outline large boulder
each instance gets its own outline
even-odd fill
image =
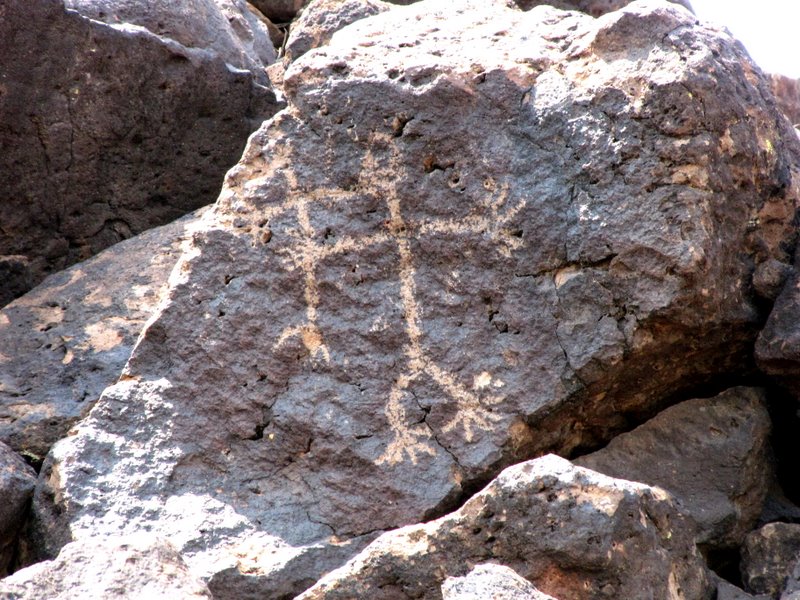
[[[0,441],[0,498],[3,502],[0,506],[0,577],[8,573],[16,555],[18,535],[25,518],[34,490],[36,479],[36,472],[21,457],[5,444]]]
[[[238,160],[250,132],[280,108],[271,89],[260,84],[252,73],[231,67],[214,51],[187,47],[137,26],[103,24],[66,9],[60,0],[10,0],[0,4],[0,170],[0,255],[25,257],[17,277],[0,282],[0,297],[6,298],[40,282],[46,276],[145,229],[168,222],[216,199],[226,170]]]
[[[186,47],[207,49],[219,54],[224,61],[237,68],[249,70],[259,82],[266,82],[265,67],[275,61],[277,55],[266,24],[249,9],[246,0],[183,0],[179,2],[172,0],[63,0],[65,6],[88,18],[111,24],[127,24],[141,26],[161,37],[176,41]]]
[[[117,381],[138,337],[166,290],[169,275],[192,228],[200,219],[201,211],[115,245],[92,258],[51,276],[30,292],[0,310],[0,440],[39,464],[53,444],[64,436],[72,425],[87,414],[104,389]]]
[[[616,437],[602,450],[577,459],[577,464],[614,477],[637,481],[664,488],[677,498],[683,514],[691,516],[698,524],[698,543],[712,549],[735,548],[741,544],[745,535],[753,529],[761,514],[773,477],[770,442],[771,423],[763,392],[757,389],[740,387],[730,389],[712,398],[685,401],[664,411],[633,431]]]
[[[222,571],[229,577],[222,591],[236,597],[236,574],[244,585],[278,585],[291,558],[312,550],[333,557],[317,573],[341,558],[343,541],[445,514],[498,473],[503,466],[551,449],[567,454],[605,441],[687,390],[751,371],[751,346],[765,315],[751,285],[754,266],[772,259],[787,262],[786,245],[792,241],[796,191],[791,185],[790,157],[799,141],[769,100],[769,86],[728,34],[704,27],[680,6],[644,1],[598,19],[542,6],[525,13],[497,3],[463,0],[457,3],[425,2],[358,21],[324,48],[307,53],[289,68],[285,84],[289,105],[252,136],[240,164],[230,171],[218,203],[184,252],[165,300],[142,334],[119,383],[107,389],[84,422],[53,448],[40,476],[32,534],[50,554],[68,540],[152,529],[176,543],[192,569],[212,581]]]
[[[212,595],[203,583],[191,574],[175,548],[166,541],[146,535],[71,543],[64,547],[56,559],[39,563],[19,571],[0,582],[0,597],[16,600],[58,600],[135,599],[147,600],[172,598],[184,600],[212,599]]]
[[[456,512],[429,523],[405,527],[383,535],[345,565],[323,578],[297,600],[346,600],[366,597],[374,600],[441,599],[440,585],[449,577],[466,575],[480,561],[490,560],[508,566],[544,592],[560,598],[624,598],[629,599],[670,598],[696,600],[713,597],[714,587],[693,542],[693,527],[681,518],[667,492],[641,484],[613,479],[575,466],[552,455],[505,469],[498,478]]]

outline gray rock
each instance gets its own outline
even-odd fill
[[[716,582],[717,590],[716,600],[770,600],[770,595],[751,595],[740,588],[715,575],[712,575],[712,579]]]
[[[277,56],[267,25],[247,8],[248,4],[245,0],[163,0],[63,0],[65,6],[86,17],[110,24],[125,24],[141,26],[160,37],[176,41],[186,47],[206,49],[215,52],[227,63],[237,68],[249,70],[257,81],[266,83],[265,67],[274,62]]]
[[[450,577],[445,580],[442,586],[442,600],[485,600],[489,598],[493,600],[555,600],[550,596],[541,592],[511,569],[497,564],[490,563],[477,565],[466,575],[462,577]]]
[[[285,49],[286,60],[291,61],[298,58],[310,50],[327,44],[333,34],[348,25],[364,18],[390,10],[392,5],[381,0],[312,0],[302,11],[299,16],[292,25]]]
[[[168,277],[193,226],[199,222],[201,211],[117,244],[88,260],[49,277],[35,289],[0,310],[0,440],[39,463],[55,442],[63,437],[76,421],[86,416],[105,388],[116,382],[129,357],[135,341],[166,291]]]
[[[35,502],[34,536],[49,553],[68,540],[151,529],[174,542],[194,571],[208,580],[235,567],[243,581],[265,576],[279,582],[291,555],[445,514],[506,465],[550,449],[568,453],[609,438],[684,386],[748,369],[753,341],[764,317],[750,285],[754,264],[786,258],[784,244],[793,234],[794,195],[788,189],[789,157],[799,140],[766,101],[768,84],[750,71],[744,50],[726,34],[704,27],[683,9],[663,3],[639,3],[601,19],[540,7],[526,13],[481,1],[452,3],[428,2],[364,19],[292,64],[284,83],[289,105],[252,136],[240,164],[230,171],[221,197],[175,269],[167,299],[141,335],[120,382],[109,388],[72,436],[55,445],[43,469]],[[250,566],[236,566],[241,546],[258,549]]]
[[[698,524],[698,543],[713,549],[738,547],[747,533],[752,530],[760,515],[773,477],[769,439],[771,424],[762,390],[739,387],[730,389],[712,398],[688,400],[665,410],[646,423],[632,431],[614,438],[604,449],[577,459],[575,463],[613,477],[638,481],[663,488],[675,495],[683,514],[692,517]]]
[[[0,506],[0,576],[7,574],[14,558],[17,544],[17,537],[32,498],[36,481],[36,473],[24,460],[5,444],[0,443],[0,498],[2,502]]]
[[[0,597],[15,600],[80,600],[111,599],[211,599],[212,595],[204,584],[192,575],[176,550],[166,541],[141,534],[135,536],[99,541],[87,540],[66,545],[55,560],[42,562],[19,571],[0,582]]]
[[[166,223],[217,198],[225,171],[238,160],[249,133],[279,108],[272,90],[257,83],[251,73],[229,67],[215,52],[189,48],[140,28],[124,24],[113,26],[85,18],[65,8],[60,0],[7,0],[0,5],[0,181],[0,255],[24,256],[29,267],[15,279],[0,281],[0,296],[7,298],[41,281],[46,275],[84,259],[117,242],[149,228]]]
[[[783,592],[786,580],[800,558],[800,525],[787,523],[771,523],[747,535],[741,550],[741,571],[746,590],[756,594],[767,594],[776,599]]]
[[[447,577],[461,577],[477,564],[490,560],[506,565],[545,592],[561,598],[690,598],[697,600],[713,597],[713,587],[692,539],[692,526],[681,518],[667,492],[641,484],[613,479],[572,465],[567,461],[551,455],[509,468],[456,512],[426,524],[405,527],[382,535],[347,564],[327,575],[296,600],[371,598],[375,600],[432,599],[441,597],[440,586]]]

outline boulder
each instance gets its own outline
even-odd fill
[[[777,74],[771,74],[770,77],[772,87],[778,106],[785,116],[795,125],[800,125],[800,80],[783,75]]]
[[[511,0],[523,10],[530,10],[536,6],[545,5],[553,6],[560,9],[567,10],[576,10],[590,15],[594,17],[598,17],[610,12],[619,10],[630,4],[634,0]],[[684,7],[693,12],[691,5],[689,0],[667,0],[673,3]]]
[[[173,541],[194,571],[209,580],[226,571],[232,596],[236,569],[242,586],[279,584],[290,557],[315,549],[339,557],[342,542],[446,514],[509,464],[552,450],[570,455],[608,440],[688,388],[752,371],[751,347],[765,316],[751,285],[754,266],[772,258],[786,262],[796,199],[789,166],[799,140],[768,101],[768,85],[737,42],[666,2],[639,2],[600,19],[541,6],[528,12],[475,0],[454,3],[424,2],[364,19],[293,63],[284,82],[289,105],[252,136],[240,163],[229,172],[221,197],[183,252],[164,301],[141,335],[119,382],[107,389],[84,421],[53,448],[40,477],[31,536],[50,554],[66,541],[149,529]],[[253,560],[239,561],[242,546]]]
[[[141,26],[160,37],[175,41],[186,47],[206,49],[215,52],[227,63],[237,68],[250,71],[255,79],[262,83],[267,83],[264,68],[276,60],[277,56],[267,25],[250,10],[245,0],[183,0],[179,2],[172,0],[63,0],[65,6],[88,18],[111,24]]]
[[[770,600],[771,596],[759,594],[755,596],[748,593],[738,587],[715,575],[712,575],[712,579],[716,582],[717,590],[716,600]]]
[[[285,50],[286,61],[295,60],[310,50],[327,44],[333,34],[344,27],[361,19],[390,10],[392,4],[379,0],[312,0],[302,11],[291,27]]]
[[[768,319],[755,344],[755,355],[759,368],[781,384],[795,397],[800,398],[800,321],[797,317],[800,312],[800,272],[798,272],[798,259],[796,255],[793,267],[786,269],[789,273],[773,306]]]
[[[630,432],[616,437],[604,449],[577,459],[575,463],[613,477],[637,481],[664,488],[676,497],[683,514],[691,516],[698,524],[698,542],[708,549],[737,548],[759,519],[775,472],[771,462],[770,436],[771,424],[763,392],[759,389],[739,387],[730,389],[712,398],[688,400],[661,412],[654,418]]]
[[[44,598],[52,600],[127,599],[211,599],[212,595],[204,584],[191,574],[177,551],[168,542],[149,536],[139,535],[131,537],[94,541],[90,540],[67,544],[55,560],[42,562],[19,571],[0,581],[0,597],[18,600],[38,600]]]
[[[748,534],[742,547],[741,556],[741,573],[746,590],[756,594],[767,594],[774,598],[778,597],[784,589],[787,578],[792,572],[800,557],[800,525],[788,523],[770,523],[759,529]]]
[[[284,23],[290,21],[304,5],[307,0],[249,0],[251,4],[272,21],[276,23]]]
[[[164,224],[217,198],[225,171],[238,160],[250,132],[280,108],[273,91],[257,82],[252,73],[231,67],[214,52],[185,46],[129,24],[110,25],[82,17],[58,0],[8,0],[0,5],[0,188],[0,255],[24,257],[25,268],[12,279],[0,281],[0,296],[7,299],[40,282],[44,277],[150,227]]]
[[[551,455],[509,468],[456,512],[432,522],[385,533],[347,564],[327,575],[296,600],[371,598],[375,600],[426,599],[440,598],[442,581],[468,573],[477,564],[490,560],[507,566],[541,590],[556,597],[589,599],[612,598],[683,598],[697,600],[713,597],[714,587],[692,540],[693,527],[681,518],[667,492],[638,483],[616,480],[572,465],[567,461]]]
[[[0,310],[0,440],[39,464],[53,444],[64,436],[72,425],[87,414],[104,389],[116,382],[146,321],[150,318],[166,289],[169,274],[177,261],[181,246],[190,238],[192,226],[199,222],[201,210],[167,225],[153,229],[113,246],[90,259],[51,276],[33,290]]]
[[[0,442],[0,497],[2,501],[0,508],[0,576],[7,574],[12,564],[17,548],[17,537],[33,496],[36,479],[36,472],[22,458],[6,445]]]
[[[478,565],[463,577],[449,577],[445,580],[441,590],[443,600],[483,600],[490,598],[497,600],[555,600],[550,596],[539,591],[529,582],[507,567],[492,563]]]

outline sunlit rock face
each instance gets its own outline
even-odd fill
[[[358,551],[376,532],[444,514],[509,464],[552,448],[564,453],[603,441],[686,388],[750,369],[750,349],[763,316],[751,285],[753,269],[769,260],[786,262],[796,198],[786,151],[797,139],[767,100],[767,84],[729,36],[700,26],[685,8],[645,1],[599,19],[542,6],[526,12],[493,2],[423,3],[361,21],[295,62],[285,76],[288,106],[252,136],[241,162],[230,171],[218,203],[199,223],[170,280],[170,289],[140,339],[118,384],[108,388],[89,415],[49,456],[37,491],[33,537],[50,554],[69,540],[150,529],[171,540],[216,595],[296,593]]]

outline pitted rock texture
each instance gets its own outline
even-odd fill
[[[55,560],[42,562],[19,571],[0,582],[0,597],[16,600],[42,600],[138,599],[144,600],[169,599],[192,600],[209,599],[213,597],[205,585],[190,573],[178,552],[166,541],[148,536],[137,536],[96,541],[77,542],[65,546]]]
[[[215,52],[189,48],[140,28],[107,25],[66,10],[60,0],[10,0],[0,5],[0,191],[0,255],[26,256],[28,268],[15,279],[0,281],[0,297],[7,297],[39,282],[46,276],[148,228],[166,223],[216,199],[225,171],[238,160],[249,133],[280,107],[272,90],[257,83],[251,73],[229,67]]]
[[[219,201],[177,266],[167,298],[144,331],[119,383],[107,389],[86,420],[52,450],[37,490],[33,534],[50,553],[69,540],[150,529],[174,541],[193,570],[207,579],[236,568],[242,579],[280,581],[290,555],[444,514],[509,464],[552,448],[566,454],[605,440],[695,383],[747,372],[753,340],[763,318],[751,289],[753,266],[770,259],[787,261],[795,202],[788,153],[797,149],[797,136],[766,100],[769,85],[728,35],[700,26],[686,10],[665,3],[641,2],[599,19],[545,7],[524,12],[496,4],[463,1],[453,5],[425,2],[356,22],[345,35],[293,62],[284,84],[289,105],[252,136],[240,164],[231,170]],[[241,547],[262,548],[241,563]]]
[[[86,415],[105,388],[116,382],[131,353],[134,343],[166,290],[169,276],[194,225],[199,221],[202,209],[168,225],[153,229],[109,248],[93,258],[51,276],[36,288],[0,310],[0,440],[39,464],[54,443],[65,436],[72,424]]]
[[[555,600],[550,596],[539,591],[532,584],[515,573],[512,569],[492,563],[478,565],[463,577],[448,577],[442,586],[442,600],[484,600],[490,598],[498,600]]]
[[[302,11],[291,27],[285,50],[285,60],[290,61],[295,60],[310,50],[327,44],[333,34],[348,25],[364,18],[390,10],[393,4],[379,0],[312,0]]]
[[[742,547],[741,558],[741,573],[746,590],[758,594],[767,594],[774,598],[780,596],[793,569],[800,560],[800,525],[788,523],[770,523],[759,529],[748,534]]]
[[[274,62],[277,56],[267,26],[248,8],[246,0],[183,0],[179,2],[172,0],[63,0],[65,6],[86,17],[111,24],[128,24],[142,26],[158,36],[173,40],[187,47],[207,49],[219,54],[224,61],[237,68],[249,70],[259,82],[266,83],[265,67]]]
[[[698,543],[714,549],[739,547],[747,533],[753,529],[761,513],[774,472],[771,461],[770,437],[771,425],[763,390],[740,387],[730,389],[712,398],[689,400],[667,409],[631,432],[616,437],[604,449],[575,460],[576,464],[615,477],[637,481],[664,488],[677,498],[682,514],[692,517],[698,524]]]
[[[713,597],[713,586],[692,540],[693,527],[679,516],[667,492],[636,483],[612,479],[551,455],[509,468],[458,511],[439,520],[386,533],[342,567],[323,578],[297,600],[329,600],[367,598],[376,600],[439,599],[444,578],[464,575],[478,563],[491,559],[512,569],[542,591],[557,597],[589,599],[602,598],[680,598],[699,600]]]
[[[0,498],[2,502],[0,506],[0,578],[8,573],[14,559],[17,548],[17,537],[21,528],[33,494],[36,480],[36,472],[21,457],[5,444],[0,442]]]

